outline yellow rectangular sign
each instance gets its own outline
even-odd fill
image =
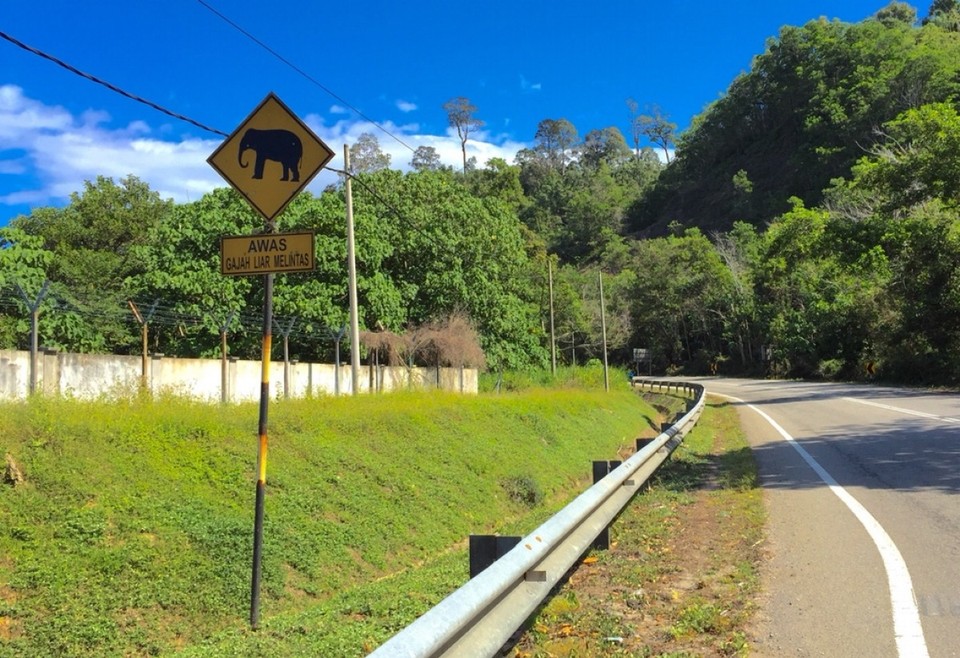
[[[315,267],[315,234],[312,232],[274,233],[245,236],[226,236],[221,238],[221,273],[225,275],[252,275],[272,273],[313,271]]]

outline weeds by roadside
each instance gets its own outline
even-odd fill
[[[590,552],[531,622],[529,630],[514,649],[513,656],[525,658],[555,658],[632,656],[667,658],[702,656],[742,656],[748,653],[747,631],[759,585],[757,571],[765,516],[753,458],[740,429],[735,409],[721,404],[709,404],[699,423],[650,483],[650,487],[636,498],[611,527],[611,550]]]
[[[643,428],[642,416],[652,413],[630,391],[534,390],[505,396],[461,396],[431,392],[276,402],[271,413],[260,633],[247,632],[256,447],[256,405],[204,405],[177,399],[126,399],[98,402],[37,398],[0,408],[0,454],[10,454],[23,478],[16,484],[0,484],[0,657],[148,656],[183,651],[196,656],[362,656],[466,580],[468,560],[462,553],[450,558],[470,533],[522,534],[553,513],[588,484],[590,459],[614,454]]]

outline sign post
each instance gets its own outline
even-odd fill
[[[268,437],[269,372],[272,337],[274,276],[276,272],[310,271],[314,269],[314,236],[312,232],[281,234],[275,233],[275,218],[333,157],[333,152],[274,94],[270,93],[208,159],[208,163],[266,220],[264,233],[253,236],[224,237],[221,241],[221,273],[228,275],[263,275],[264,284],[261,384],[258,430],[259,439],[254,524],[254,537],[250,617],[251,629],[258,629]]]
[[[648,374],[652,374],[652,356],[649,349],[645,348],[633,348],[633,357],[636,364],[636,371],[639,375],[640,364],[643,362],[647,362],[649,367]]]

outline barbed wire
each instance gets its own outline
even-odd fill
[[[181,311],[173,306],[157,304],[148,321],[149,327],[160,327],[177,330],[182,329],[184,333],[200,330],[216,335],[230,311],[224,312],[222,320],[209,311],[198,314]],[[125,301],[88,310],[52,293],[41,308],[41,316],[46,313],[70,313],[88,320],[104,320],[133,327],[140,325]],[[292,340],[327,338],[337,334],[340,329],[315,321],[306,319],[301,316],[281,316],[274,316],[275,329],[288,325],[291,319],[297,319],[288,334]],[[228,329],[229,334],[259,334],[262,330],[262,313],[251,312],[247,313],[235,313]],[[29,316],[23,300],[17,295],[8,291],[0,291],[0,314],[20,316],[25,319]],[[142,310],[150,309],[156,300],[146,299],[133,299],[134,303]]]

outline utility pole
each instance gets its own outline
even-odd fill
[[[605,391],[609,392],[609,373],[608,366],[607,339],[605,315],[605,309],[602,271],[598,272],[599,284],[600,306],[600,310],[602,337],[603,360],[604,372],[604,381]]]
[[[350,169],[349,150],[348,146],[344,144],[344,169],[346,173],[345,187],[346,205],[348,275],[350,314],[351,353],[351,374],[352,394],[356,396],[359,392],[359,376],[360,362],[358,309],[353,212],[352,187],[352,175]]]
[[[552,257],[547,253],[548,267],[549,306],[550,332],[551,364],[551,375],[556,376],[556,345],[555,332],[554,309],[553,275],[552,270]]]

